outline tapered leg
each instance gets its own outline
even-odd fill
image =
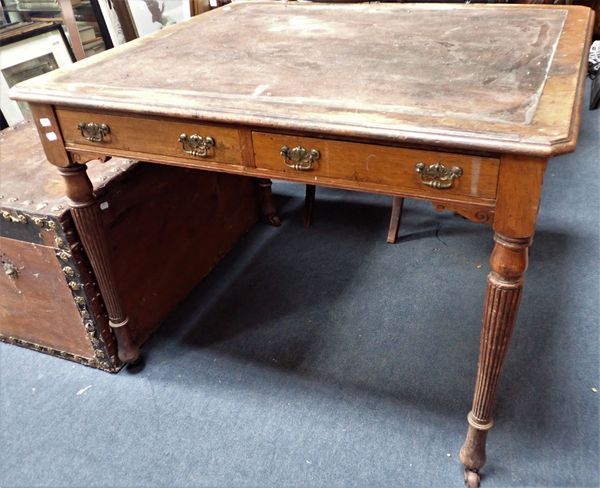
[[[281,225],[281,221],[274,206],[272,199],[272,181],[268,179],[257,178],[257,182],[259,193],[259,201],[261,212],[267,219],[270,224],[277,227]]]
[[[491,271],[488,276],[482,327],[477,377],[472,408],[468,415],[468,433],[464,444],[460,452],[460,459],[465,467],[465,480],[469,488],[479,486],[479,470],[484,464],[486,459],[485,446],[487,433],[493,424],[492,415],[498,382],[515,322],[528,261],[528,249],[531,242],[530,238],[511,238],[495,233],[495,244],[491,259]]]
[[[316,185],[306,185],[305,199],[304,220],[304,227],[307,228],[312,224],[314,208],[315,201]]]
[[[93,186],[87,175],[85,164],[59,168],[66,185],[66,193],[70,200],[70,204],[75,225],[94,272],[109,315],[109,324],[113,330],[117,341],[119,359],[125,363],[134,364],[140,360],[140,354],[139,349],[132,339],[128,321],[119,298],[109,256],[108,248],[101,220],[100,210],[93,193]]]
[[[400,197],[393,197],[392,204],[392,209],[388,232],[387,241],[389,243],[395,243],[397,239],[401,221],[404,198]]]

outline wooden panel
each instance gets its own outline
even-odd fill
[[[130,316],[132,330],[137,341],[141,343],[146,340],[164,317],[217,263],[233,246],[238,239],[257,221],[257,210],[253,179],[238,176],[156,165],[146,165],[130,173],[129,178],[110,188],[110,192],[101,201],[109,202],[109,209],[102,214],[118,289],[124,305]]]
[[[76,17],[71,0],[58,0],[59,7],[61,12],[62,22],[64,26],[65,26],[69,36],[69,40],[73,49],[75,56],[78,61],[84,59],[86,56],[82,41],[80,35]]]
[[[155,154],[183,158],[192,161],[216,161],[220,163],[240,165],[242,159],[238,130],[191,122],[159,119],[150,117],[137,117],[80,111],[67,110],[58,108],[56,112],[58,120],[62,129],[67,147],[74,145],[87,146],[96,150],[101,149],[106,149],[108,155],[113,150],[121,150],[133,152],[139,155],[138,159],[144,159],[143,154]],[[183,133],[190,135],[196,133],[204,137],[209,136],[215,140],[215,145],[206,157],[196,157],[186,154],[178,138]],[[103,123],[109,126],[110,132],[103,142],[90,142],[83,137],[77,127],[79,122],[90,122]]]
[[[47,31],[55,28],[56,24],[54,22],[34,21],[33,22],[25,23],[21,25],[16,25],[11,28],[8,28],[0,30],[0,45],[5,46],[11,43],[25,39],[31,36],[38,35]]]
[[[42,104],[30,103],[30,109],[34,123],[38,131],[39,137],[47,159],[51,163],[60,167],[64,167],[70,165],[70,160],[64,148],[64,141],[52,106]]]
[[[196,119],[288,130],[326,133],[333,137],[346,137],[485,151],[493,150],[544,156],[572,150],[576,139],[577,109],[582,97],[587,46],[591,37],[592,11],[580,6],[421,4],[376,4],[334,5],[294,2],[284,3],[253,2],[228,5],[61,70],[55,71],[13,87],[10,94],[19,99],[83,107]]]
[[[413,193],[419,193],[424,197],[435,197],[440,198],[450,195],[461,195],[474,198],[495,199],[499,161],[494,158],[382,146],[262,133],[253,133],[256,168],[280,172],[284,175],[295,175],[312,176],[315,184],[319,184],[319,178],[332,178],[361,183],[365,182],[378,185],[382,189],[386,187],[400,191],[407,190]],[[435,189],[421,183],[420,176],[414,168],[419,161],[427,165],[440,162],[447,167],[460,166],[463,170],[463,175],[455,181],[451,189]],[[321,155],[313,170],[304,172],[291,169],[284,164],[280,151],[281,146],[302,146],[308,149],[317,149]]]
[[[0,257],[3,263],[7,262],[18,269],[18,277],[13,279],[6,275],[3,269],[0,275],[0,332],[5,335],[15,337],[63,351],[90,358],[95,357],[71,291],[68,286],[53,248],[7,238],[0,236]]]
[[[531,237],[535,230],[535,225],[539,208],[544,174],[547,161],[539,158],[521,158],[510,155],[502,157],[499,175],[499,189],[496,208],[496,217],[494,223],[494,230],[500,234],[516,238]]]

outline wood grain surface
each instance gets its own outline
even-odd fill
[[[475,200],[486,199],[493,203],[496,193],[499,160],[487,157],[471,156],[385,146],[334,141],[320,139],[263,133],[253,133],[256,167],[281,173],[281,177],[298,174],[297,170],[291,169],[284,164],[280,151],[281,146],[298,146],[319,150],[320,156],[312,170],[306,173],[312,177],[316,185],[323,179],[345,180],[356,183],[369,183],[388,188],[390,192],[403,190],[407,192],[419,193],[423,199],[427,197],[436,198],[454,196],[466,196]],[[442,190],[425,186],[415,168],[416,164],[421,162],[426,165],[441,163],[449,169],[456,166],[463,170],[463,174],[454,181],[451,188]]]
[[[12,336],[85,357],[94,357],[94,351],[83,326],[78,308],[68,287],[54,248],[16,240],[0,236],[0,257],[3,261],[7,258],[19,273],[15,280],[4,276],[0,280],[0,332],[7,336]]]
[[[213,11],[79,63],[15,86],[10,93],[14,98],[63,105],[190,118],[212,121],[389,141],[476,150],[492,150],[543,156],[574,150],[584,81],[585,53],[591,35],[592,13],[586,7],[502,5],[368,4],[345,5],[261,3],[238,3]]]
[[[8,44],[16,38],[21,38],[25,35],[36,31],[43,30],[51,26],[56,25],[52,22],[25,22],[20,25],[16,25],[11,28],[10,27],[4,28],[0,31],[0,46]]]
[[[203,137],[209,136],[214,139],[215,145],[204,159],[229,164],[242,164],[242,153],[237,129],[202,125],[193,121],[167,120],[150,117],[133,117],[111,114],[102,114],[69,110],[63,110],[59,108],[56,112],[56,116],[61,127],[66,145],[85,145],[96,148],[100,145],[110,153],[112,149],[119,149],[143,154],[146,153],[187,158],[193,161],[199,158],[187,154],[179,141],[180,134],[184,133],[188,135],[197,134]],[[107,124],[110,128],[110,132],[104,139],[101,144],[87,141],[81,134],[77,126],[79,122],[94,122]]]

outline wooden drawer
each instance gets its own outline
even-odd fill
[[[155,155],[194,161],[209,161],[235,165],[241,165],[241,154],[239,136],[237,129],[219,127],[197,123],[193,121],[180,121],[122,115],[112,115],[56,108],[56,113],[66,146],[87,146],[94,149],[110,148],[109,154],[116,154],[139,159],[151,159],[147,156]],[[181,134],[191,135],[197,134],[203,137],[210,136],[214,141],[214,146],[210,148],[205,156],[187,154],[179,139]],[[106,124],[109,132],[98,142],[89,141],[83,135],[77,125],[83,123],[93,122],[99,124]]]
[[[256,168],[280,172],[286,175],[314,176],[315,185],[322,179],[327,184],[327,179],[366,183],[384,192],[387,188],[412,194],[439,198],[449,194],[480,199],[495,199],[499,163],[498,159],[468,155],[374,145],[254,132],[252,137],[255,155]],[[416,169],[418,162],[427,166],[441,162],[446,168],[461,167],[462,176],[444,184],[452,183],[450,188],[436,188],[425,185]],[[290,148],[301,146],[308,150],[315,149],[319,151],[320,156],[311,169],[306,171],[298,170],[286,166],[283,157],[280,153],[282,146]]]

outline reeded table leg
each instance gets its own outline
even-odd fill
[[[530,238],[513,239],[496,234],[494,238],[496,242],[491,258],[491,271],[488,278],[481,337],[478,369],[472,410],[468,415],[468,433],[460,454],[461,461],[465,466],[465,480],[469,488],[479,486],[479,471],[486,461],[485,446],[487,432],[493,426],[492,413],[495,402],[496,389],[505,357],[508,350],[509,341],[515,324],[528,258],[528,248],[531,242]]]
[[[499,172],[498,189],[494,219],[495,243],[490,260],[491,270],[488,276],[481,335],[478,368],[472,408],[468,415],[468,432],[460,453],[460,459],[465,467],[465,482],[469,488],[479,487],[479,471],[486,461],[486,437],[493,424],[492,416],[498,383],[515,323],[528,262],[528,252],[534,233],[546,161],[542,159],[507,155],[502,157]]]
[[[117,291],[109,257],[108,247],[102,225],[99,207],[93,193],[93,186],[87,175],[85,164],[60,168],[59,170],[64,179],[74,221],[87,255],[90,261],[109,315],[109,324],[113,330],[118,343],[118,356],[121,361],[134,365],[140,358],[139,348],[133,341],[128,323],[128,319],[124,312]]]
[[[259,193],[259,200],[261,211],[271,225],[276,226],[276,227],[281,225],[281,221],[274,206],[272,199],[272,181],[269,179],[257,178],[257,182]]]

